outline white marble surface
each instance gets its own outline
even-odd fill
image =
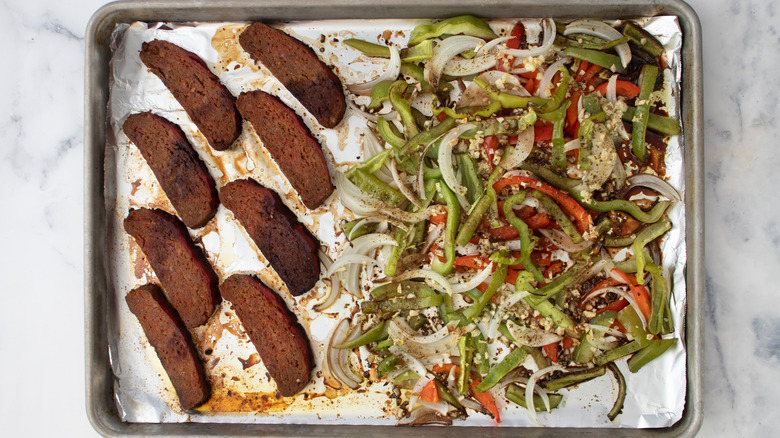
[[[3,250],[0,259],[3,304],[0,308],[0,436],[94,436],[84,408],[83,211],[83,82],[84,35],[88,19],[105,1],[6,0],[0,3],[0,45],[6,61],[0,73],[0,191],[4,213],[0,216]],[[707,302],[705,312],[704,420],[699,436],[776,436],[780,427],[780,301],[775,278],[780,262],[780,191],[772,186],[780,162],[777,141],[780,130],[777,114],[780,58],[778,28],[774,21],[778,5],[774,1],[690,0],[702,22],[704,42],[705,120]]]

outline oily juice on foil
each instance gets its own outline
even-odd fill
[[[315,363],[310,384],[294,397],[281,398],[229,302],[224,302],[206,324],[191,331],[212,386],[212,399],[192,413],[182,412],[171,384],[137,322],[123,301],[127,291],[157,279],[135,241],[123,231],[122,222],[130,208],[149,207],[176,213],[138,150],[120,130],[124,120],[132,113],[151,110],[180,126],[214,178],[218,188],[235,179],[252,178],[278,193],[297,218],[321,242],[323,251],[334,261],[347,245],[339,224],[354,218],[334,194],[315,210],[307,210],[246,121],[239,139],[225,152],[213,150],[160,80],[145,67],[138,56],[142,42],[164,39],[198,55],[234,95],[257,89],[273,94],[298,113],[321,145],[332,175],[364,159],[359,131],[368,122],[349,107],[340,125],[325,130],[266,69],[251,59],[238,43],[238,36],[247,23],[150,24],[139,22],[119,25],[113,34],[109,108],[109,162],[116,170],[115,193],[107,193],[111,279],[114,293],[108,316],[111,358],[120,417],[129,422],[205,422],[347,424],[396,424],[397,399],[391,385],[367,378],[359,390],[351,390],[330,376],[323,363],[328,341],[337,322],[351,315],[357,301],[344,292],[338,302],[321,314],[312,308],[328,294],[331,280],[323,277],[310,292],[293,298],[230,212],[221,205],[215,217],[203,228],[189,231],[194,241],[201,246],[221,281],[235,273],[252,273],[281,295],[309,336]],[[561,391],[565,400],[560,408],[538,415],[544,425],[563,427],[666,427],[682,417],[686,393],[685,353],[682,341],[671,351],[632,375],[620,361],[629,388],[623,412],[614,423],[605,417],[617,393],[617,385],[605,377]],[[391,42],[405,48],[411,29],[422,20],[337,20],[283,23],[278,27],[310,46],[346,85],[366,82],[382,72],[387,61],[369,58],[343,44],[344,39],[357,38],[381,44]],[[676,336],[681,340],[685,307],[685,283],[684,208],[678,204],[669,214],[674,226],[662,243],[665,270],[673,272],[672,310]],[[657,17],[638,21],[664,44],[670,69],[665,71],[664,103],[669,114],[675,117],[679,109],[681,31],[675,17]],[[666,173],[669,181],[684,197],[682,135],[667,142]],[[503,426],[534,426],[523,408],[512,405],[501,412]],[[455,420],[454,425],[495,425],[489,416],[473,413],[465,420]],[[498,35],[505,35],[517,20],[503,19],[489,22]]]

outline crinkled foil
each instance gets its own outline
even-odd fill
[[[251,178],[276,191],[298,218],[322,243],[324,252],[334,260],[346,244],[338,224],[353,217],[334,195],[315,211],[306,209],[246,121],[235,145],[229,151],[214,152],[161,81],[143,65],[138,55],[143,42],[155,39],[168,40],[200,56],[234,95],[259,88],[275,95],[296,111],[322,145],[331,173],[363,159],[358,130],[366,121],[350,108],[336,129],[324,129],[265,68],[256,64],[241,49],[237,37],[246,23],[136,23],[119,25],[112,36],[108,143],[106,149],[106,199],[109,228],[109,270],[113,287],[108,314],[111,364],[115,375],[115,398],[122,420],[133,422],[211,422],[353,424],[395,424],[396,399],[389,397],[392,388],[382,383],[365,383],[359,392],[343,388],[323,368],[323,353],[336,322],[350,315],[357,302],[346,294],[323,314],[311,309],[326,296],[331,286],[328,278],[320,280],[312,291],[294,299],[231,214],[221,205],[214,219],[202,229],[190,230],[193,240],[202,246],[221,281],[234,273],[253,273],[280,294],[299,319],[308,334],[316,360],[310,384],[296,397],[277,398],[274,385],[229,303],[224,302],[207,324],[191,331],[213,388],[212,399],[193,413],[181,411],[172,386],[134,316],[123,301],[129,290],[157,279],[134,240],[123,231],[122,223],[129,209],[141,207],[157,208],[175,213],[141,154],[120,130],[125,118],[134,112],[151,111],[179,124],[220,187],[234,179]],[[625,361],[618,362],[629,387],[623,412],[614,423],[606,418],[619,389],[612,379],[606,376],[565,391],[562,407],[538,416],[547,427],[665,427],[673,424],[682,417],[686,392],[686,359],[684,347],[685,292],[684,269],[686,264],[684,206],[678,204],[668,213],[674,225],[662,245],[665,271],[672,273],[673,292],[672,305],[677,338],[684,341],[636,374],[629,373]],[[380,72],[385,65],[344,46],[341,40],[353,37],[381,43],[388,41],[404,46],[415,20],[345,20],[284,23],[282,29],[311,46],[347,85],[367,81]],[[682,35],[676,17],[657,17],[639,21],[665,45],[670,72],[665,78],[664,99],[668,112],[679,119]],[[667,152],[667,174],[672,185],[684,195],[682,136],[671,139]],[[502,426],[534,426],[524,409],[509,405],[502,414]],[[493,419],[475,412],[465,421],[455,421],[455,425],[494,425]],[[497,20],[490,24],[506,33],[515,20]]]

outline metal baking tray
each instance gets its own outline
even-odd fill
[[[684,137],[687,268],[687,310],[684,341],[687,354],[687,380],[686,403],[682,418],[670,427],[661,429],[531,428],[521,430],[525,436],[601,436],[608,432],[611,436],[694,436],[702,423],[704,255],[702,56],[700,22],[692,8],[681,0],[560,0],[551,5],[541,0],[491,0],[477,3],[472,0],[387,0],[377,4],[374,0],[336,0],[313,2],[306,0],[237,0],[213,2],[170,0],[166,1],[123,1],[107,4],[92,16],[86,32],[85,81],[85,341],[86,403],[88,417],[96,431],[105,436],[188,435],[328,436],[361,435],[380,437],[414,436],[421,432],[407,427],[327,425],[267,424],[218,424],[188,423],[166,424],[132,423],[120,421],[114,397],[114,376],[111,368],[106,316],[110,300],[107,261],[107,205],[114,205],[104,192],[106,154],[107,112],[111,34],[116,24],[138,21],[162,21],[185,22],[197,21],[306,20],[348,18],[437,18],[468,13],[488,18],[509,17],[599,18],[612,19],[660,15],[677,15],[683,33],[681,107]],[[502,427],[488,429],[456,426],[457,433],[450,428],[428,427],[424,433],[431,437],[476,433],[499,437],[512,436],[519,432],[516,428]]]

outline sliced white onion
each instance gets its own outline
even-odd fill
[[[438,163],[441,170],[444,181],[455,194],[462,208],[468,212],[470,205],[464,194],[467,190],[456,177],[453,165],[453,158],[452,149],[461,134],[477,126],[472,123],[464,123],[450,130],[442,139],[439,145],[438,156]]]
[[[486,335],[489,338],[494,338],[498,336],[498,330],[504,316],[507,312],[507,310],[530,294],[526,291],[518,291],[504,300],[501,303],[494,314],[489,323]]]
[[[612,173],[612,177],[615,185],[616,190],[622,190],[625,186],[627,181],[625,168],[622,162],[617,154],[614,157],[614,161]]]
[[[500,164],[504,169],[512,169],[520,165],[530,154],[533,148],[535,131],[534,126],[532,125],[527,127],[517,135],[517,142],[510,156],[503,160]]]
[[[385,234],[375,233],[359,236],[352,242],[351,246],[344,250],[341,256],[346,257],[352,255],[360,255],[367,256],[368,252],[382,246],[397,246],[397,243],[393,237]],[[345,276],[346,283],[345,285],[346,291],[357,297],[362,296],[362,291],[360,285],[360,273],[361,265],[355,264],[350,264],[347,269]]]
[[[449,295],[453,295],[453,288],[447,279],[437,272],[427,269],[417,269],[413,270],[407,271],[393,278],[393,281],[401,281],[413,278],[423,278],[434,283],[428,285],[439,291],[447,293]]]
[[[608,81],[607,86],[606,93],[606,97],[609,102],[614,104],[617,99],[617,93],[616,84],[618,76],[617,74],[613,74]]]
[[[564,144],[564,153],[572,150],[579,149],[580,144],[579,139],[576,138]]]
[[[436,403],[433,403],[419,399],[418,398],[417,403],[425,408],[429,409],[437,413],[442,416],[446,416],[449,410],[449,405],[446,401],[442,400]]]
[[[555,229],[539,229],[538,231],[547,238],[554,244],[561,249],[570,253],[583,251],[591,246],[593,242],[592,241],[584,240],[578,243],[574,243],[572,239],[566,234],[563,231]]]
[[[626,335],[622,332],[616,329],[608,327],[595,324],[586,324],[586,327],[593,331],[600,331],[605,333],[608,335],[621,338],[626,338]]]
[[[434,46],[432,56],[425,65],[424,72],[424,79],[435,89],[438,85],[440,78],[446,64],[456,55],[467,50],[474,50],[485,42],[481,39],[476,37],[461,35],[447,38],[441,41]]]
[[[419,396],[422,390],[428,383],[432,381],[434,377],[425,373],[423,373],[414,386],[411,392],[409,402],[409,406],[411,410],[418,402]]]
[[[343,173],[336,171],[334,176],[335,184],[341,201],[343,205],[357,215],[362,216],[370,216],[376,213],[381,203],[371,197],[361,190],[347,178]]]
[[[477,245],[472,243],[468,243],[466,246],[456,245],[455,249],[457,254],[462,255],[477,255],[479,252],[477,248]]]
[[[650,188],[654,190],[673,201],[680,202],[681,198],[679,194],[669,183],[658,177],[650,174],[640,173],[631,177],[627,180],[631,186],[640,186]]]
[[[421,376],[425,376],[427,374],[427,370],[423,364],[416,358],[412,355],[408,353],[405,349],[399,346],[396,345],[389,347],[389,351],[395,355],[399,357],[407,364],[410,369],[416,373]]]
[[[608,41],[613,41],[623,37],[620,31],[617,30],[605,23],[598,21],[586,19],[574,21],[568,24],[563,32],[565,36],[578,33],[598,37]],[[626,43],[616,45],[615,50],[620,58],[623,67],[627,67],[630,62],[632,57],[629,45]]]
[[[507,328],[512,335],[520,344],[535,347],[539,347],[560,341],[563,337],[555,333],[547,332],[540,328],[533,328],[519,325],[514,323],[509,319],[507,322]]]
[[[539,83],[538,88],[536,93],[538,97],[549,98],[551,94],[548,85],[551,83],[554,76],[558,71],[559,67],[562,67],[566,64],[571,63],[572,58],[568,57],[563,57],[552,64],[548,67]]]
[[[407,199],[418,208],[422,208],[422,204],[415,194],[411,191],[401,179],[397,169],[396,162],[394,158],[389,158],[389,166],[390,172],[399,190],[404,196]]]
[[[334,274],[337,270],[347,265],[352,264],[359,264],[364,263],[376,266],[379,265],[375,258],[369,257],[364,255],[356,254],[350,254],[352,255],[341,256],[328,270],[325,275],[330,276]]]
[[[625,291],[621,289],[617,288],[614,292],[619,294],[621,297],[625,298],[634,309],[636,313],[642,322],[644,330],[647,330],[647,321],[636,300],[636,299],[630,291]],[[613,272],[617,270],[613,270],[612,278],[618,281],[622,284],[628,284],[617,274]],[[635,287],[646,287],[641,285],[640,285]]]
[[[544,19],[543,24],[544,38],[541,46],[527,49],[504,49],[500,51],[518,58],[523,58],[533,56],[545,55],[552,49],[556,33],[556,27],[554,21],[551,19]]]
[[[445,228],[445,224],[436,224],[431,230],[430,229],[426,238],[426,242],[421,252],[421,253],[426,254],[433,244],[441,235]]]
[[[495,66],[497,62],[497,56],[494,54],[477,55],[470,59],[450,59],[445,66],[442,73],[451,76],[462,77],[476,74],[489,69]]]
[[[337,380],[353,389],[357,389],[360,385],[362,378],[354,373],[349,366],[348,361],[350,350],[346,349],[336,349],[332,346],[342,344],[347,339],[347,335],[349,331],[349,320],[345,318],[339,322],[335,328],[328,347],[328,367],[333,375]]]
[[[490,262],[485,268],[474,276],[468,281],[464,283],[458,283],[452,285],[452,293],[464,293],[476,288],[480,284],[487,280],[491,276],[494,263]]]
[[[565,369],[565,367],[559,364],[557,364],[542,369],[534,373],[530,376],[526,385],[525,397],[526,401],[526,407],[532,420],[538,424],[541,425],[536,414],[535,407],[533,401],[533,394],[536,383],[540,378],[549,373],[559,370]],[[545,407],[549,413],[550,410],[549,400],[546,400]],[[544,401],[545,398],[546,394],[542,397]]]
[[[386,223],[385,219],[380,217],[366,217],[358,221],[355,225],[350,231],[349,236],[348,234],[347,239],[351,241],[355,232],[361,228],[365,225],[373,223],[380,223],[378,224]],[[377,228],[377,232],[381,232]]]
[[[330,287],[327,297],[319,303],[314,306],[313,309],[318,312],[323,312],[332,306],[338,299],[340,295],[340,277],[338,273],[334,273],[334,274],[330,276]]]
[[[389,63],[385,71],[373,80],[364,83],[348,85],[347,88],[352,92],[359,95],[370,95],[373,87],[383,81],[396,79],[400,73],[401,63],[400,54],[396,46],[390,46],[390,58]]]

